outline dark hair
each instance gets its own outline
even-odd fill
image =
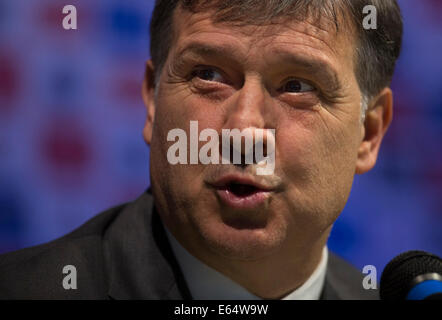
[[[355,32],[357,37],[356,52],[356,65],[355,72],[360,89],[366,98],[371,98],[378,94],[383,88],[389,86],[393,75],[396,61],[400,55],[403,27],[400,9],[396,0],[157,0],[151,22],[151,56],[157,71],[162,69],[167,58],[171,43],[173,28],[173,14],[179,4],[183,9],[195,12],[213,9],[216,21],[225,21],[255,24],[262,24],[270,21],[275,18],[286,17],[290,19],[304,20],[308,17],[327,18],[333,20],[337,32],[342,28],[339,21],[345,21],[347,27],[351,27]],[[364,30],[363,25],[364,15],[363,8],[368,5],[373,5],[377,10],[377,29]]]

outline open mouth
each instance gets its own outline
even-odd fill
[[[257,193],[265,190],[263,190],[251,185],[237,183],[233,182],[234,183],[229,183],[225,188],[227,191],[238,197],[247,197]]]
[[[223,203],[229,207],[236,209],[245,209],[249,210],[251,209],[255,209],[263,205],[265,201],[270,197],[271,191],[262,189],[256,186],[250,184],[233,181],[216,188],[216,191],[220,199]]]

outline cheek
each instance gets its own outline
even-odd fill
[[[157,122],[161,122],[161,127],[167,127],[169,130],[173,128],[180,128],[184,130],[188,133],[189,129],[190,121],[198,121],[198,127],[200,132],[205,128],[209,128],[216,129],[222,125],[223,116],[225,112],[222,107],[206,99],[203,99],[196,94],[191,92],[186,84],[182,84],[176,87],[169,87],[165,84],[165,89],[158,94],[160,98],[157,103],[158,107],[156,117],[159,118]]]
[[[185,172],[187,166],[179,164],[175,165],[170,164],[167,158],[167,154],[169,147],[173,145],[177,140],[173,141],[167,141],[168,134],[171,130],[179,128],[187,132],[189,127],[189,122],[186,118],[185,111],[182,101],[180,103],[179,94],[174,94],[165,89],[161,88],[156,103],[155,118],[153,128],[152,142],[150,148],[150,172],[152,180],[161,190],[161,192],[168,194],[173,193],[175,188],[174,178],[177,175],[182,176]]]
[[[277,165],[276,170],[280,170],[287,179],[289,184],[295,182],[301,188],[303,188],[311,182],[313,173],[318,170],[318,163],[317,158],[318,154],[322,152],[321,143],[317,138],[314,133],[298,124],[292,124],[286,127],[281,127],[276,136],[277,148]]]
[[[296,199],[294,205],[303,205],[306,210],[326,213],[332,211],[337,214],[342,210],[347,200],[351,187],[354,175],[357,151],[355,140],[351,131],[356,130],[348,130],[335,119],[329,119],[325,124],[325,119],[316,114],[308,121],[292,123],[281,127],[277,137],[279,156],[278,162],[289,187],[290,199]]]
[[[170,146],[174,144],[174,141],[167,141],[167,137],[169,132],[174,129],[183,129],[189,137],[189,125],[191,120],[195,120],[193,113],[195,108],[191,108],[189,102],[190,98],[184,85],[176,86],[171,87],[169,84],[162,84],[158,93],[158,99],[156,102],[156,108],[153,134],[153,138],[152,152],[155,152],[157,157],[161,157],[163,162],[163,166],[170,165],[167,161],[167,151]]]
[[[199,194],[203,185],[202,180],[198,178],[207,166],[200,164],[178,164],[174,165],[170,164],[167,158],[168,149],[177,142],[178,138],[173,141],[167,141],[167,137],[169,132],[174,129],[182,129],[186,134],[187,160],[189,163],[190,157],[190,121],[198,121],[198,134],[205,128],[217,129],[220,121],[219,109],[215,107],[202,102],[193,96],[188,94],[187,91],[179,87],[171,89],[167,88],[159,92],[155,117],[151,149],[151,173],[153,181],[175,192],[186,193]],[[200,141],[197,151],[207,142]],[[178,191],[184,185],[186,186],[185,190]]]

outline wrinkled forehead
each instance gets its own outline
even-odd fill
[[[188,36],[206,32],[219,33],[219,37],[226,36],[228,30],[247,37],[252,44],[266,39],[291,35],[295,36],[300,33],[319,40],[335,53],[336,49],[347,47],[354,42],[354,29],[345,11],[335,11],[331,13],[324,8],[300,8],[299,11],[287,10],[278,14],[257,9],[247,12],[246,8],[233,12],[229,9],[221,10],[215,7],[195,7],[189,8],[179,5],[174,12],[173,21],[173,33],[171,47]]]
[[[327,20],[335,25],[336,29],[342,24],[341,18],[345,16],[349,16],[348,7],[345,6],[345,2],[337,0],[293,0],[271,1],[263,0],[259,1],[253,0],[180,0],[178,6],[179,8],[194,13],[208,11],[212,11],[212,16],[217,22],[224,21],[261,25],[271,23],[274,19],[285,18],[292,20],[302,21],[308,18],[316,21]]]
[[[354,60],[354,50],[353,45],[355,41],[353,30],[344,13],[338,13],[334,16],[321,12],[316,12],[312,9],[302,16],[297,12],[287,12],[286,14],[272,15],[259,12],[236,14],[227,17],[225,13],[214,8],[189,9],[179,5],[174,12],[173,23],[173,33],[171,47],[176,49],[189,39],[205,36],[212,41],[216,38],[231,39],[235,40],[235,35],[239,35],[237,43],[246,49],[255,47],[259,44],[277,42],[289,45],[307,41],[306,45],[315,45],[317,49],[323,50],[331,55],[340,56],[346,59]]]

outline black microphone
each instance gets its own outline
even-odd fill
[[[389,262],[383,271],[380,283],[380,298],[383,300],[442,300],[442,259],[436,255],[422,251],[409,251],[399,255]]]

